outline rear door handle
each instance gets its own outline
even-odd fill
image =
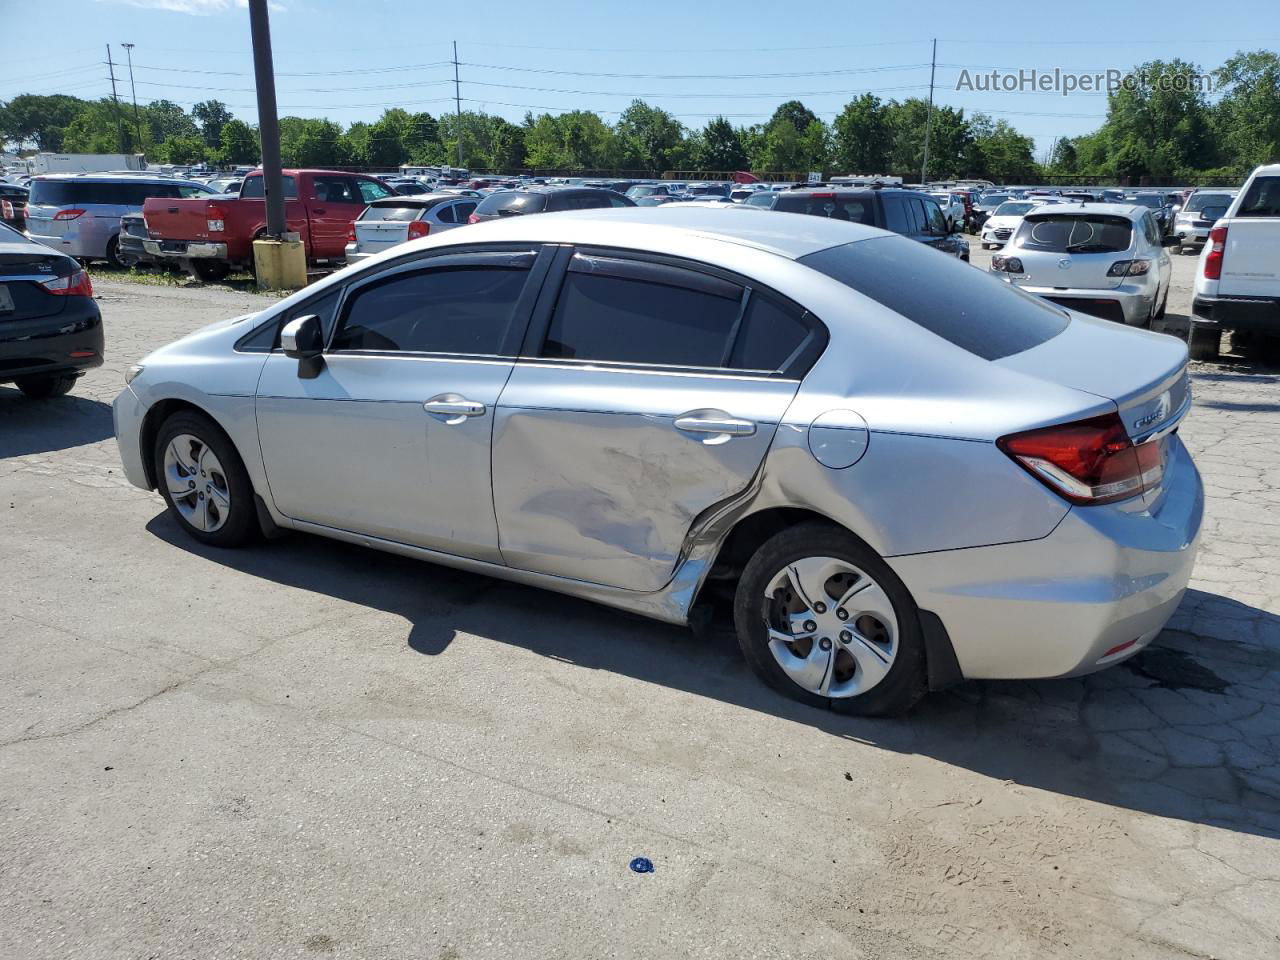
[[[718,415],[702,412],[696,412],[679,417],[673,422],[676,428],[685,432],[742,437],[755,435],[756,425],[750,421],[734,418],[727,415]]]
[[[464,398],[456,394],[446,394],[432,398],[423,404],[424,410],[429,414],[443,418],[446,423],[458,423],[467,418],[481,416],[486,413],[486,406],[482,403]]]
[[[327,214],[327,208],[313,208],[312,212],[316,214],[323,215]]]

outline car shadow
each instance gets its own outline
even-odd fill
[[[444,652],[459,634],[482,636],[589,670],[604,670],[772,715],[830,735],[900,753],[925,756],[990,778],[1161,816],[1280,838],[1280,616],[1210,593],[1190,591],[1168,630],[1146,651],[1119,667],[1083,678],[1050,681],[972,682],[924,698],[910,715],[890,720],[850,717],[794,703],[757,682],[742,659],[731,631],[720,626],[696,633],[527,587],[303,534],[237,551],[208,548],[186,536],[166,512],[146,527],[154,536],[176,547],[249,575],[395,614],[410,623],[404,642],[427,659]]]
[[[110,404],[73,394],[47,399],[29,399],[12,386],[0,386],[0,459],[55,451],[94,443],[115,436]]]

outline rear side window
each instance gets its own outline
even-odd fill
[[[953,258],[907,239],[886,237],[841,245],[803,257],[798,261],[848,286],[962,349],[990,361],[1029,350],[1062,332],[1070,322],[1062,310]]]
[[[1280,177],[1259,177],[1254,180],[1243,198],[1235,216],[1240,217],[1280,217]]]
[[[1094,253],[1119,252],[1128,249],[1132,240],[1132,222],[1125,217],[1106,215],[1043,214],[1025,217],[1014,240],[1014,247],[1031,251],[1062,253]]]
[[[484,216],[507,216],[541,212],[547,208],[547,194],[533,193],[507,192],[493,194],[481,201],[475,213]]]
[[[358,289],[351,295],[332,347],[336,351],[392,351],[494,356],[501,354],[529,271],[496,267],[455,267],[400,274]]]
[[[260,176],[246,178],[243,182],[240,197],[245,198],[253,198],[260,199],[265,197],[264,177]],[[281,178],[285,199],[297,199],[297,193],[295,177],[286,175]]]
[[[782,372],[791,368],[793,363],[815,337],[815,326],[805,320],[803,312],[766,295],[753,291],[728,366],[738,370],[768,372]]]
[[[566,275],[541,353],[542,357],[651,365],[712,368],[724,367],[733,334],[741,312],[742,287],[678,268],[578,256]]]
[[[882,198],[886,219],[885,228],[893,232],[906,235],[912,234],[914,221],[910,216],[906,201],[902,197],[890,195]]]
[[[874,200],[870,197],[850,197],[790,194],[779,197],[774,210],[820,216],[836,220],[876,226]]]
[[[603,191],[593,193],[584,193],[558,194],[552,196],[547,208],[552,211],[562,211],[605,208],[611,206],[608,194]]]

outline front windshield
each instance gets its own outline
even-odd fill
[[[1160,197],[1153,195],[1140,195],[1129,198],[1129,202],[1151,208],[1157,208],[1163,206],[1163,202]]]
[[[1228,207],[1232,199],[1230,195],[1222,194],[1196,193],[1191,196],[1183,208],[1184,212],[1198,212],[1210,206],[1217,207]]]

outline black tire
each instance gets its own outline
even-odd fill
[[[1221,332],[1219,328],[1197,323],[1193,320],[1190,324],[1188,336],[1188,350],[1190,358],[1194,360],[1211,361],[1218,359],[1220,354]]]
[[[230,274],[230,267],[226,262],[218,260],[192,259],[192,269],[202,282],[216,282],[224,279]]]
[[[35,399],[51,398],[61,396],[70,392],[78,378],[75,374],[25,377],[15,379],[14,383],[21,392],[28,397]]]
[[[119,244],[118,237],[112,237],[108,242],[105,251],[105,260],[112,269],[124,270],[128,268],[128,264],[119,256]]]
[[[734,603],[734,619],[739,644],[751,669],[769,686],[791,698],[810,705],[849,714],[871,716],[897,715],[905,712],[925,693],[925,664],[923,635],[918,609],[907,588],[882,559],[853,534],[833,524],[818,521],[799,524],[778,533],[761,545],[747,564],[737,586]],[[822,556],[846,561],[875,579],[891,601],[898,624],[898,651],[885,677],[863,694],[847,697],[827,697],[804,689],[788,676],[770,650],[763,602],[770,582],[785,566],[806,558]]]
[[[1158,309],[1154,315],[1154,319],[1161,320],[1166,316],[1167,305],[1169,294],[1169,288],[1166,288],[1165,292],[1160,302]]]
[[[253,487],[243,462],[230,439],[212,419],[198,412],[187,410],[173,414],[163,423],[158,433],[153,453],[154,472],[160,492],[179,526],[196,540],[218,547],[236,547],[251,541],[258,531]],[[180,435],[189,435],[208,447],[222,467],[223,485],[230,497],[230,508],[220,526],[211,532],[200,529],[189,521],[175,503],[166,477],[165,454],[171,442]],[[201,479],[192,476],[192,484],[198,483]],[[212,483],[214,478],[204,478]]]

